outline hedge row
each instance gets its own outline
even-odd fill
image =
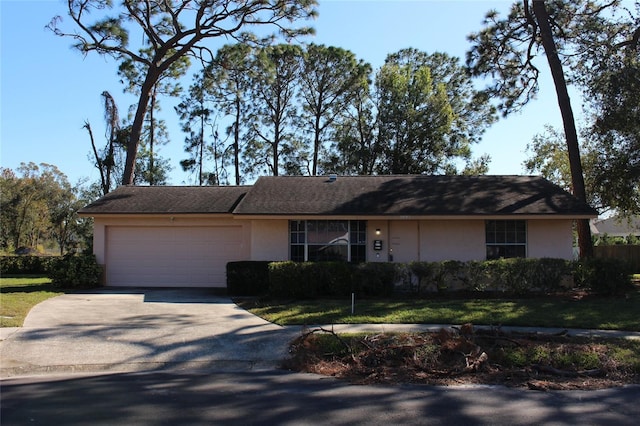
[[[52,264],[57,258],[56,256],[0,256],[0,274],[4,275],[15,274],[44,275],[48,272]]]
[[[355,293],[362,297],[380,297],[393,295],[394,289],[395,266],[390,263],[373,263],[351,264],[343,262],[274,262],[269,265],[269,295],[276,297],[309,298],[326,297],[343,297]]]
[[[232,262],[227,265],[228,291],[231,295],[254,295],[304,299],[326,297],[344,297],[354,292],[360,297],[386,297],[398,292],[419,295],[460,291],[467,292],[489,292],[513,295],[540,294],[563,291],[575,287],[583,288],[602,294],[618,294],[631,288],[631,271],[627,264],[619,260],[594,258],[576,261],[568,261],[560,259],[516,259],[462,262],[458,261],[395,263],[374,263],[352,264],[341,262],[300,263],[296,262]]]
[[[52,279],[52,285],[64,288],[87,288],[97,286],[101,284],[102,268],[97,262],[96,257],[92,254],[69,254],[64,256],[53,256],[49,257],[41,256],[4,256],[0,257],[0,273],[3,275],[16,274],[33,275],[45,275]]]
[[[403,279],[399,287],[405,291],[418,294],[426,293],[457,291],[480,292],[491,292],[515,294],[545,293],[558,291],[571,285],[571,263],[561,259],[536,259],[514,258],[485,261],[473,261],[465,262],[455,261],[433,262],[414,262],[398,267],[400,275]]]

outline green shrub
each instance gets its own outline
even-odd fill
[[[437,268],[437,264],[434,262],[416,262],[412,262],[408,265],[411,272],[415,277],[415,287],[410,288],[411,293],[420,294],[428,290],[433,283]]]
[[[456,291],[478,292],[489,291],[515,295],[536,294],[563,291],[567,279],[573,276],[576,282],[600,292],[610,293],[627,287],[629,280],[619,262],[610,261],[616,265],[607,267],[607,260],[596,261],[589,264],[575,263],[561,259],[541,258],[512,258],[486,261],[457,261],[394,263],[376,263],[349,264],[342,262],[309,262],[305,263],[287,262],[276,262],[269,265],[269,283],[271,296],[292,298],[345,297],[352,291],[361,297],[387,297],[396,292],[408,292],[415,294],[441,293]]]
[[[58,258],[51,256],[24,256],[0,256],[0,274],[5,275],[14,274],[27,275],[46,275],[52,264]]]
[[[305,298],[328,297],[342,297],[350,294],[352,287],[352,265],[342,262],[273,262],[269,268],[269,277],[272,295],[278,297]]]
[[[395,281],[397,274],[397,264],[387,263],[372,262],[350,265],[353,270],[352,279],[352,285],[353,291],[360,297],[386,297],[390,296],[394,293],[395,285]]]
[[[270,295],[277,297],[306,298],[315,298],[317,295],[317,289],[313,288],[312,284],[304,280],[303,270],[308,263],[302,263],[290,261],[274,262],[269,264],[269,277]]]
[[[484,261],[470,261],[465,263],[465,273],[461,278],[464,284],[464,289],[471,292],[479,292],[486,291],[490,288],[491,284],[488,262]]]
[[[463,290],[462,286],[464,285],[464,278],[467,274],[466,269],[466,263],[464,262],[452,260],[446,260],[438,263],[436,278],[437,292]]]
[[[84,288],[95,287],[101,284],[102,272],[102,267],[98,264],[94,255],[90,254],[68,254],[55,260],[52,264],[49,272],[49,276],[52,280],[53,286],[68,288]]]
[[[344,297],[350,295],[353,289],[352,272],[353,274],[353,265],[345,262],[317,262],[308,264],[307,279],[314,281],[314,285],[317,289],[319,295],[325,297]]]
[[[413,262],[409,264],[410,269],[415,278],[413,282],[417,283],[413,291],[417,293],[463,291],[474,292],[493,291],[516,294],[557,291],[561,288],[564,278],[570,275],[571,271],[567,261],[560,259],[534,259],[515,258],[484,261],[471,261]]]
[[[239,261],[237,262],[229,262],[226,267],[227,279],[227,290],[229,295],[236,296],[261,296],[269,293],[269,261]]]
[[[632,284],[631,279],[632,269],[628,263],[620,259],[608,258],[586,258],[574,262],[573,267],[573,276],[576,286],[583,288],[589,289],[597,293],[605,295],[611,295],[620,294],[631,288]]]
[[[533,288],[548,292],[558,291],[562,290],[566,279],[571,277],[571,262],[563,259],[547,258],[537,259],[534,270],[534,274],[531,280]]]
[[[390,296],[393,292],[394,284],[395,268],[393,264],[385,263],[375,263],[353,264],[342,262],[274,262],[269,264],[269,272],[270,294],[275,297],[282,297],[300,299],[311,299],[321,297],[345,297],[354,292],[362,297]]]
[[[561,259],[512,258],[486,261],[486,273],[492,290],[520,295],[536,293],[552,292],[561,290],[564,278],[571,273],[570,262]]]
[[[435,292],[442,293],[448,291],[460,290],[465,289],[468,275],[467,263],[459,261],[450,260],[439,262],[413,262],[409,263],[409,269],[415,278],[410,281],[416,282],[414,292],[418,294],[424,293]]]

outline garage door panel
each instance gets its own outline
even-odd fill
[[[241,226],[218,226],[216,227],[108,227],[107,232],[107,285],[122,286],[140,286],[163,287],[187,286],[200,287],[226,287],[226,265],[229,261],[241,260],[242,230]]]

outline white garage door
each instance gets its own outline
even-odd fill
[[[226,265],[229,261],[240,260],[242,239],[242,228],[238,226],[221,226],[217,227],[107,227],[106,272],[106,284],[112,286],[163,287],[226,287]]]

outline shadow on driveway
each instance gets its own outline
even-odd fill
[[[160,289],[105,290],[101,289],[64,295],[50,299],[35,306],[26,318],[24,326],[6,340],[0,342],[2,360],[1,371],[3,377],[20,374],[65,371],[148,371],[162,369],[273,368],[286,356],[288,343],[297,333],[265,321],[236,306],[231,300],[204,289]]]

